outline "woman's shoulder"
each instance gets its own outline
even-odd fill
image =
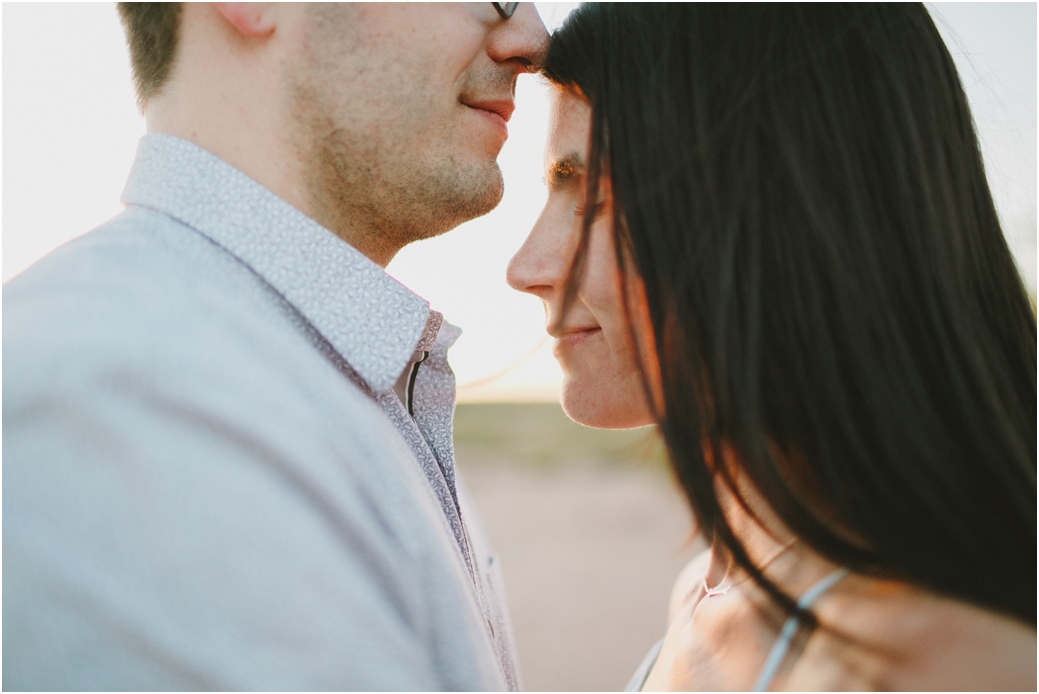
[[[695,590],[699,588],[703,582],[711,557],[711,551],[708,547],[688,562],[679,575],[674,584],[670,598],[668,612],[668,623],[672,620],[680,610],[683,604]]]
[[[794,690],[875,689],[918,690],[1036,690],[1036,630],[1017,620],[968,603],[894,582],[853,576],[818,605],[817,614],[826,627],[815,632],[781,687]]]

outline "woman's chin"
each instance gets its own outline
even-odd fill
[[[627,429],[655,424],[640,388],[637,392],[628,392],[628,389],[588,388],[568,377],[564,381],[562,390],[561,405],[566,415],[576,423],[593,428],[616,429]]]

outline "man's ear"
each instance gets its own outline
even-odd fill
[[[215,3],[215,7],[228,23],[244,36],[254,38],[263,38],[270,35],[274,31],[276,24],[271,3],[226,2],[228,3]]]

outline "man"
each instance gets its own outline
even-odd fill
[[[548,37],[532,5],[507,3],[386,5],[212,4],[120,5],[147,128],[124,193],[125,213],[44,259],[4,287],[3,685],[5,689],[350,689],[433,690],[518,688],[514,651],[498,575],[455,475],[450,437],[455,385],[445,354],[459,332],[382,270],[400,248],[492,210],[503,194],[496,157],[505,139],[517,75],[537,66]]]

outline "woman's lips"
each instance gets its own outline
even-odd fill
[[[557,338],[557,345],[562,346],[579,346],[588,340],[601,334],[602,331],[600,327],[597,326],[578,330],[570,331]]]
[[[586,357],[584,349],[599,341],[597,338],[601,337],[602,331],[600,327],[590,328],[567,332],[556,337],[552,347],[553,355],[565,372],[579,367]]]

